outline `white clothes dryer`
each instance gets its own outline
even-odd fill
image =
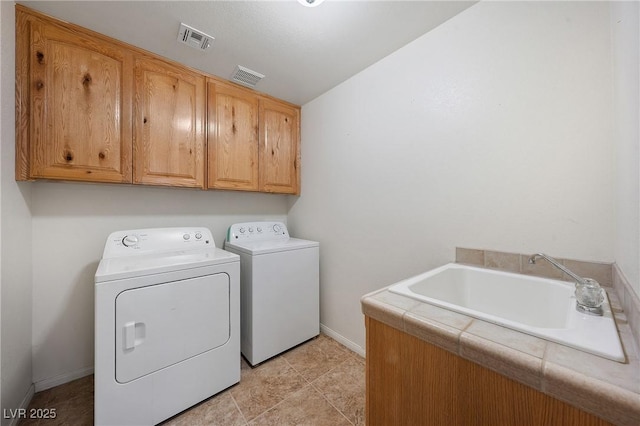
[[[283,222],[249,222],[234,224],[229,228],[224,248],[240,256],[241,270],[240,274],[241,292],[241,352],[251,365],[256,365],[319,334],[319,242],[292,238]]]
[[[118,231],[109,236],[95,276],[95,425],[154,425],[240,381],[239,308],[239,257],[216,247],[209,228],[161,228]]]

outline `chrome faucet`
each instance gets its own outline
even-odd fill
[[[596,280],[589,278],[583,278],[574,273],[554,259],[543,253],[537,253],[529,258],[529,264],[535,264],[537,259],[542,258],[574,279],[576,283],[575,295],[576,297],[576,308],[579,312],[592,315],[602,316],[603,312],[602,305],[604,301],[604,291]]]

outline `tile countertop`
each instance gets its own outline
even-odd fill
[[[364,315],[449,351],[553,397],[559,399],[617,425],[640,426],[640,357],[631,331],[619,302],[611,288],[607,290],[627,359],[627,363],[616,362],[503,327],[389,292],[386,288],[362,296],[361,303]]]

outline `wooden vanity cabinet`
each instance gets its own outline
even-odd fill
[[[435,426],[464,425],[501,425],[508,426],[537,425],[590,426],[613,426],[609,422],[504,376],[425,341],[369,317],[365,315],[366,333],[366,417],[367,425],[418,425],[427,424]]]
[[[153,58],[139,56],[135,62],[134,140],[133,147],[134,183],[204,188],[205,148],[205,136],[204,131],[206,96],[205,77],[190,70]]]
[[[259,191],[258,174],[258,123],[259,107],[258,98],[253,92],[211,80],[207,85],[208,143],[208,188]]]
[[[131,92],[132,88],[132,54],[116,44],[93,38],[71,27],[65,28],[25,13],[16,5],[17,38],[16,45],[16,96],[17,130],[16,180],[39,178],[107,182],[132,182]]]

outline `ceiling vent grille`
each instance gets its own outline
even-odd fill
[[[251,87],[255,87],[260,80],[265,77],[265,76],[255,71],[249,69],[245,67],[238,65],[235,69],[231,77],[232,81]]]
[[[215,37],[210,36],[183,23],[181,23],[178,35],[178,41],[188,45],[199,50],[205,50],[209,48]]]

